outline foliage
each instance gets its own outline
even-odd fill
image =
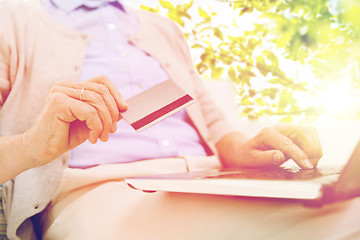
[[[329,101],[322,98],[326,92],[329,86],[347,86],[349,93],[344,93],[354,97],[349,101],[357,103],[350,106],[347,102],[340,102],[346,97],[339,95],[336,91],[331,98],[342,104],[341,112],[331,113],[344,118],[360,118],[360,84],[359,80],[360,70],[360,44],[360,0],[354,0],[250,0],[234,1],[228,0],[209,1],[208,6],[196,5],[193,0],[183,4],[175,5],[169,1],[159,0],[159,5],[156,9],[142,5],[143,9],[158,12],[165,12],[168,17],[182,26],[192,50],[196,67],[200,75],[205,78],[220,79],[227,77],[234,83],[237,91],[240,113],[250,119],[256,119],[263,116],[280,116],[283,121],[290,121],[302,119],[313,119],[329,110]],[[225,10],[232,13],[232,24],[223,24],[215,19]],[[250,26],[245,26],[250,15],[257,15],[256,21]],[[210,8],[216,4],[217,7],[215,11]],[[248,27],[246,31],[240,30]]]

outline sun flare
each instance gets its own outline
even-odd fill
[[[325,114],[345,118],[350,118],[355,117],[357,110],[360,105],[360,96],[356,94],[350,82],[351,81],[343,81],[339,82],[333,82],[326,86],[324,90],[320,92],[320,93],[317,97],[317,101],[319,101],[321,107]]]

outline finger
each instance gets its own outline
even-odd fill
[[[83,104],[77,105],[74,104],[71,108],[71,110],[76,117],[81,121],[85,121],[87,126],[88,127],[90,131],[89,132],[88,139],[91,143],[95,144],[96,143],[98,138],[100,138],[100,135],[103,129],[101,121],[97,113],[96,109],[87,104],[81,103]]]
[[[72,82],[62,82],[58,84],[61,86],[77,89],[86,89],[86,90],[95,92],[100,95],[101,95],[105,104],[108,108],[111,116],[112,122],[112,126],[111,131],[112,133],[116,131],[116,123],[119,119],[120,114],[115,100],[107,87],[101,84],[90,82],[85,81],[85,82],[78,83]],[[78,99],[80,95],[78,96],[72,96]]]
[[[113,125],[111,120],[111,116],[109,111],[103,100],[102,96],[96,93],[91,91],[86,90],[81,93],[82,97],[82,101],[78,101],[81,102],[88,103],[96,109],[100,118],[102,122],[103,130],[100,135],[99,137],[101,141],[107,141],[109,137],[109,132],[110,132]],[[79,89],[58,86],[52,91],[57,91],[62,92],[73,99],[80,100],[80,94],[81,90]]]
[[[291,139],[297,146],[303,150],[314,167],[316,167],[323,153],[320,141],[319,136],[316,129],[312,127],[308,126],[301,125],[297,125],[282,124],[274,127],[283,134]]]
[[[120,113],[119,115],[119,110],[118,108],[115,100],[110,93],[109,89],[105,86],[103,85],[90,82],[84,82],[83,87],[86,90],[90,91],[95,92],[101,96],[102,97],[105,104],[109,110],[113,124],[115,124],[118,120]]]
[[[311,136],[310,140],[308,141],[309,145],[313,146],[314,150],[315,151],[309,152],[311,151],[305,150],[305,151],[309,158],[309,159],[313,164],[316,169],[317,166],[319,161],[322,157],[323,155],[323,151],[319,136],[319,135],[316,129],[312,127],[309,127],[309,136]],[[307,153],[308,152],[310,153]]]
[[[69,97],[63,99],[68,102],[63,105],[67,108],[64,110],[64,114],[60,114],[59,117],[60,120],[68,122],[72,122],[77,119],[80,121],[85,121],[86,125],[89,130],[88,139],[91,143],[96,143],[103,129],[103,125],[96,109],[92,106],[88,104],[74,99]]]
[[[254,142],[257,147],[261,149],[267,149],[271,148],[274,149],[279,150],[284,153],[286,157],[293,159],[301,168],[312,169],[313,167],[307,156],[304,151],[299,148],[292,140],[275,129],[273,128],[265,128],[256,136]]]
[[[113,125],[111,119],[111,115],[101,96],[101,95],[98,94],[94,92],[85,90],[82,95],[82,101],[87,103],[94,107],[97,111],[100,118],[102,122],[103,128],[103,130],[100,135],[100,140],[104,142],[108,140],[109,138],[109,132],[110,132]]]
[[[294,141],[306,154],[308,158],[315,168],[317,167],[318,163],[321,158],[323,153],[322,148],[320,141],[319,136],[315,128],[310,127],[306,126],[301,126],[303,127],[299,128],[301,130],[298,134]]]
[[[286,161],[286,159],[284,155],[281,151],[275,150],[268,150],[264,151],[262,150],[254,149],[249,152],[250,156],[246,159],[242,161],[242,164],[246,166],[247,167],[265,167],[278,166],[282,164]]]
[[[111,82],[107,76],[103,75],[87,80],[90,82],[92,82],[105,85],[107,88],[108,86],[109,91],[114,98],[120,111],[122,111],[126,110],[128,105],[121,95],[116,86]]]

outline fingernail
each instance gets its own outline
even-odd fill
[[[94,133],[94,132],[90,134],[89,139],[90,143],[95,144],[97,141],[97,137]]]
[[[107,133],[106,135],[99,138],[102,142],[107,142],[109,140],[109,136]]]
[[[273,154],[273,160],[276,164],[280,164],[283,163],[283,154],[279,152],[277,152]]]
[[[311,162],[307,159],[306,159],[302,161],[304,162],[303,163],[307,168],[312,169],[313,169],[313,166]]]
[[[125,110],[128,108],[128,105],[126,101],[124,100],[123,99],[122,103],[124,107],[124,111]]]
[[[112,125],[111,132],[111,133],[115,133],[117,129],[117,123],[116,122]]]
[[[122,110],[126,110],[128,106],[127,101],[126,103],[126,99],[125,101],[120,94],[120,93],[117,92],[117,97],[119,101],[122,108],[120,109]]]

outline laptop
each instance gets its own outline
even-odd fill
[[[126,178],[125,182],[132,188],[149,192],[158,191],[187,193],[208,194],[251,197],[259,197],[289,199],[299,200],[304,204],[308,206],[318,207],[328,203],[344,200],[355,197],[360,196],[360,139],[345,166],[338,169],[330,168],[324,168],[307,170],[296,167],[281,167],[254,169],[223,169],[208,171],[199,171],[139,177]]]

